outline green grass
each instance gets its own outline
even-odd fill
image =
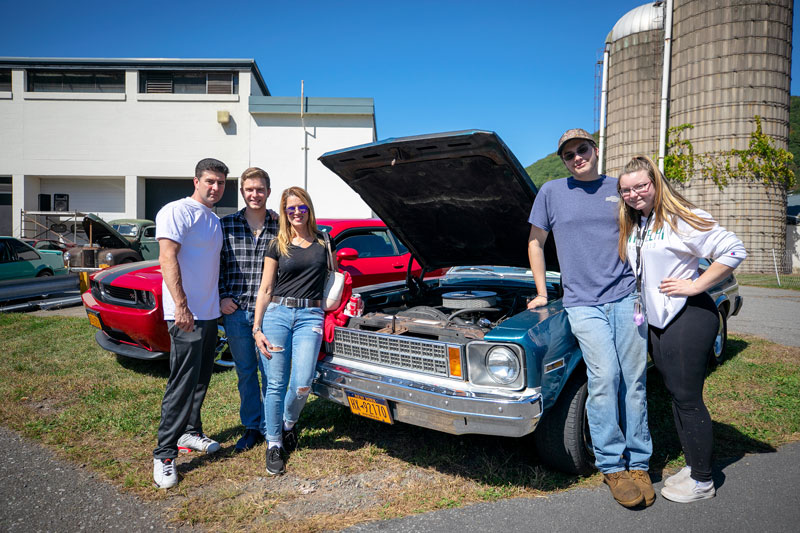
[[[205,432],[222,443],[223,450],[214,456],[192,455],[180,457],[177,467],[183,479],[177,490],[161,491],[152,488],[151,469],[161,400],[168,372],[166,363],[122,359],[100,349],[94,342],[94,331],[84,319],[0,314],[0,334],[3,355],[0,366],[0,423],[47,445],[67,459],[86,466],[123,490],[151,500],[166,500],[177,520],[212,528],[261,528],[273,531],[334,530],[361,522],[520,496],[536,496],[577,486],[600,484],[599,475],[582,478],[551,472],[540,465],[530,437],[515,439],[472,435],[454,436],[401,424],[387,425],[355,417],[346,408],[312,397],[301,417],[300,449],[290,458],[288,474],[275,479],[264,474],[264,446],[235,456],[231,449],[241,433],[235,372],[217,372],[212,378],[203,413]],[[771,450],[787,441],[800,440],[800,349],[783,347],[753,337],[731,337],[726,362],[709,375],[705,393],[714,423],[717,458],[732,458]],[[649,417],[655,448],[650,470],[656,480],[663,469],[682,466],[682,456],[673,424],[669,398],[656,371],[648,375]]]
[[[740,285],[755,286],[769,288],[779,288],[793,290],[800,290],[800,274],[782,274],[778,276],[774,274],[753,274],[737,273],[736,277]]]

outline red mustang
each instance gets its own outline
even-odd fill
[[[159,359],[169,357],[170,341],[161,307],[162,279],[160,266],[156,260],[114,266],[91,275],[90,288],[82,297],[90,323],[99,329],[94,337],[102,348],[123,356],[141,359]],[[329,232],[336,248],[340,269],[351,273],[354,288],[362,286],[405,279],[411,258],[410,253],[379,219],[318,219],[319,228]],[[218,348],[218,363],[224,366],[233,365],[221,325]],[[418,277],[423,270],[414,260],[411,266],[411,274]],[[438,269],[429,275],[441,275],[443,271]]]

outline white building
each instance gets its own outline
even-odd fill
[[[62,209],[100,214],[103,218],[153,218],[163,203],[191,194],[194,166],[201,158],[214,157],[226,163],[231,171],[225,195],[217,211],[225,214],[243,206],[235,180],[247,166],[258,166],[270,173],[272,194],[267,206],[276,208],[281,190],[294,184],[308,188],[320,217],[369,217],[372,211],[339,179],[316,160],[327,151],[375,141],[376,135],[373,99],[303,97],[301,114],[301,97],[272,97],[253,59],[86,59],[0,58],[0,235],[20,235],[20,211]]]

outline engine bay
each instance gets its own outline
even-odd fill
[[[367,300],[367,313],[360,317],[350,318],[348,328],[387,334],[410,336],[450,342],[464,342],[468,340],[482,340],[486,333],[508,318],[524,310],[534,291],[532,286],[514,287],[468,288],[450,286],[438,288],[415,298],[408,297],[409,302],[402,306],[388,305],[376,307]]]

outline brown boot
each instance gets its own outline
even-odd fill
[[[631,478],[640,491],[644,499],[645,506],[651,506],[655,499],[655,492],[650,479],[648,472],[644,470],[630,470],[629,474]]]
[[[640,490],[631,478],[628,472],[623,470],[623,471],[608,474],[604,474],[604,481],[609,487],[615,500],[622,505],[626,507],[634,507],[643,503],[644,499]]]

